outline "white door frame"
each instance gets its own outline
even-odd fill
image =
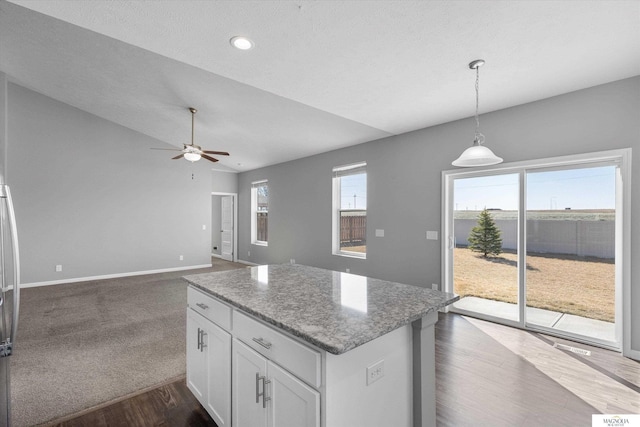
[[[232,262],[238,262],[237,254],[238,234],[238,204],[237,206],[238,193],[220,192],[211,192],[211,196],[231,196],[233,201],[233,220],[234,224],[233,229],[233,249]],[[216,227],[219,231],[220,227],[220,224],[215,224],[211,223],[211,227]],[[210,229],[214,231],[214,228]]]

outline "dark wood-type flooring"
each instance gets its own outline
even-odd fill
[[[624,358],[618,353],[452,314],[441,314],[436,330],[437,390],[437,422],[442,426],[591,426],[591,413],[638,413],[640,406],[640,363]],[[53,425],[61,427],[134,426],[215,426],[214,422],[191,394],[183,380],[168,384],[139,395]],[[584,356],[554,347],[554,342],[590,350],[592,356]],[[370,427],[395,427],[391,426],[365,426]]]

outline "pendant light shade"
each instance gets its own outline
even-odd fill
[[[465,167],[472,167],[493,165],[501,163],[503,159],[495,155],[489,148],[484,146],[484,135],[479,130],[479,117],[478,113],[479,97],[479,67],[485,64],[484,60],[479,59],[471,62],[468,68],[476,70],[476,82],[475,86],[476,92],[476,106],[475,115],[476,125],[475,138],[471,147],[466,149],[456,160],[452,162],[452,166]]]
[[[487,166],[501,163],[503,159],[495,155],[489,148],[482,145],[476,139],[472,146],[466,149],[456,160],[452,162],[452,166],[463,167]]]

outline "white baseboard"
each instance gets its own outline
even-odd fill
[[[222,259],[222,256],[219,254],[211,253],[211,256],[217,258]]]
[[[191,266],[162,269],[142,271],[95,276],[76,278],[71,278],[52,281],[48,281],[29,283],[24,283],[20,284],[20,288],[27,288],[45,286],[62,284],[67,283],[73,283],[98,280],[126,277],[142,275],[188,270],[212,267],[212,264],[204,264],[202,265],[197,265]]]
[[[640,361],[640,351],[631,349],[630,348],[626,348],[623,352],[623,356],[638,361]]]
[[[244,260],[238,259],[240,260],[237,260],[238,263],[247,264],[245,265],[256,266],[260,264],[253,263],[245,260]]]

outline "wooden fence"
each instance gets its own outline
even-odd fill
[[[268,212],[256,212],[256,233],[257,231],[256,239],[257,241],[268,242]]]
[[[357,246],[366,245],[366,210],[357,210],[352,209],[348,210],[340,210],[340,246]]]

